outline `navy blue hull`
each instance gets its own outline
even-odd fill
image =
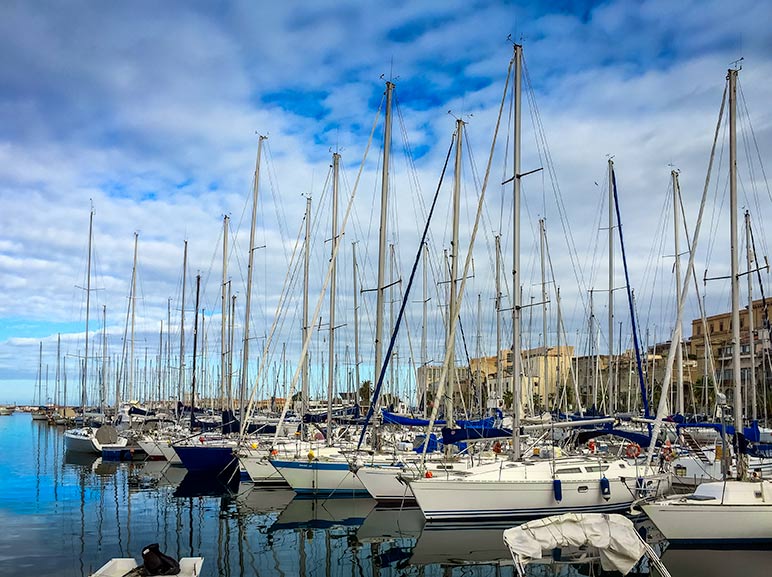
[[[208,474],[215,476],[232,475],[237,471],[238,465],[238,459],[234,456],[232,447],[212,446],[203,445],[199,446],[192,445],[190,446],[176,446],[174,447],[183,464],[191,473]]]

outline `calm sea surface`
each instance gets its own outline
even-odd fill
[[[219,487],[205,487],[186,478],[185,469],[158,463],[108,463],[92,457],[64,453],[62,430],[32,421],[28,413],[0,418],[0,576],[37,576],[86,577],[112,557],[141,557],[141,548],[157,541],[162,551],[174,557],[204,556],[203,576],[229,577],[258,575],[339,577],[390,576],[516,576],[501,534],[506,525],[465,526],[425,524],[419,509],[379,509],[371,499],[296,500],[290,490],[253,489],[251,484],[242,483],[237,494],[226,493]],[[772,551],[705,551],[665,549],[662,558],[674,577],[711,576],[772,576]],[[528,575],[598,575],[587,566],[529,565]],[[640,574],[649,574],[646,564],[634,568]],[[142,487],[149,478],[160,480],[151,487]]]

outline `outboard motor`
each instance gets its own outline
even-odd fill
[[[179,574],[181,569],[177,560],[160,552],[158,542],[147,546],[142,550],[143,566],[143,575],[154,576],[175,575]]]

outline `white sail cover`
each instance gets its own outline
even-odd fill
[[[557,548],[590,546],[598,550],[603,570],[609,571],[616,570],[623,574],[628,574],[646,551],[646,546],[628,518],[618,514],[595,514],[568,513],[531,521],[504,531],[503,538],[516,561],[520,560],[524,564],[535,559],[541,559],[543,551],[550,551]]]

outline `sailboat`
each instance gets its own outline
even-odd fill
[[[737,218],[736,102],[738,69],[728,69],[727,88],[729,99],[730,177],[729,185],[730,197],[731,294],[732,306],[732,357],[734,420],[737,441],[735,454],[737,479],[701,483],[691,495],[673,497],[643,506],[643,510],[671,543],[733,543],[772,542],[772,481],[761,479],[747,480],[744,459],[739,442],[743,421],[742,388],[740,374],[740,345],[739,280]]]
[[[669,475],[656,473],[646,464],[636,460],[602,456],[598,454],[559,458],[552,451],[548,458],[521,460],[521,434],[519,404],[522,399],[519,341],[519,281],[520,179],[520,140],[522,46],[516,44],[508,75],[514,75],[514,140],[515,152],[513,185],[514,203],[514,277],[513,361],[514,399],[515,403],[511,461],[503,459],[459,472],[453,471],[438,476],[430,475],[407,480],[419,506],[428,520],[531,517],[571,512],[607,512],[624,510],[637,500],[662,494],[670,488]],[[451,331],[456,320],[454,315],[451,319]]]
[[[326,446],[310,450],[299,458],[289,459],[281,457],[272,459],[271,463],[296,492],[315,495],[348,494],[367,494],[367,490],[351,468],[356,456],[339,447],[332,446],[333,426],[331,415],[332,385],[332,369],[328,385],[328,413]],[[391,138],[392,99],[394,83],[386,82],[386,109],[384,129],[384,158],[382,168],[381,206],[378,280],[376,314],[375,367],[381,367],[383,323],[385,254],[388,193],[389,157]],[[333,219],[331,272],[331,333],[334,327],[334,292],[336,255],[338,250],[339,237],[342,232],[337,230],[337,207],[339,154],[335,153],[333,157]],[[391,457],[373,455],[370,460],[377,459],[385,464],[391,464]],[[307,402],[308,389],[304,379],[303,402]],[[307,378],[307,366],[302,375]],[[332,352],[332,335],[329,348]],[[304,340],[308,340],[308,335],[304,334]]]
[[[104,425],[98,428],[87,426],[68,430],[64,432],[65,449],[69,452],[101,454],[106,447],[119,449],[125,447],[128,443],[128,439],[118,436],[116,429],[109,425]],[[89,324],[91,282],[90,278],[91,270],[91,259],[93,235],[93,223],[94,209],[90,211],[89,226],[88,253],[86,299],[85,353],[84,354],[82,384],[82,413],[85,418],[85,388],[88,381]]]

